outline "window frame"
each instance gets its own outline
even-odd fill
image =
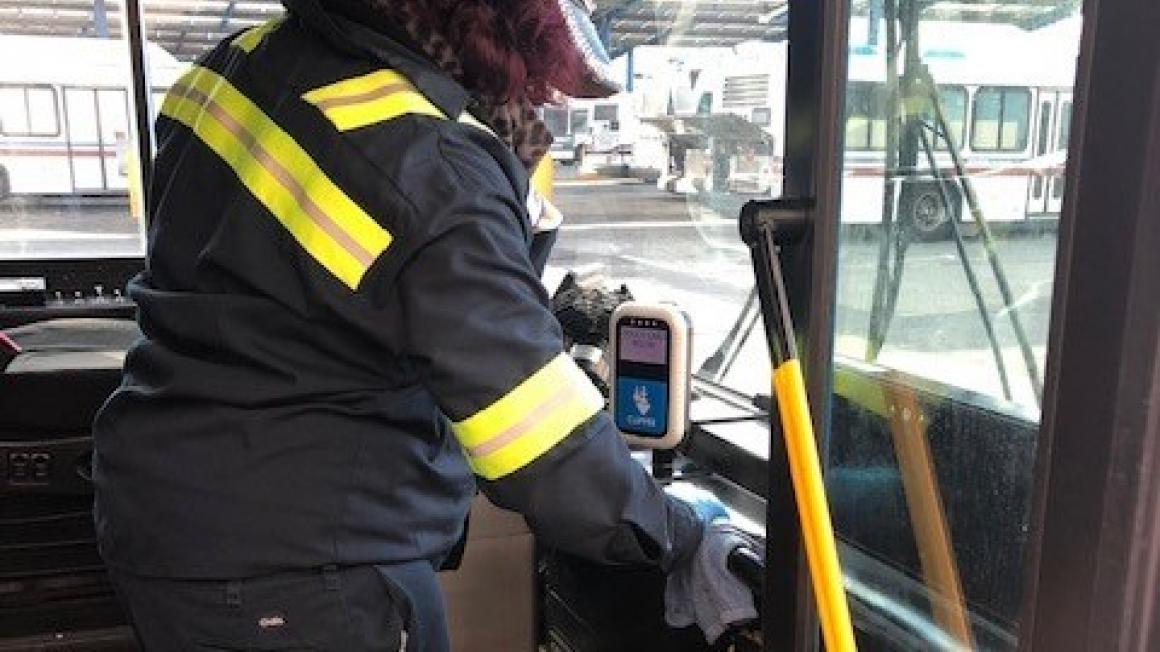
[[[890,118],[884,113],[869,116],[869,126],[866,132],[866,140],[853,147],[848,137],[851,114],[847,103],[843,123],[844,148],[851,152],[885,152],[885,143],[880,147],[874,144],[874,125],[876,121],[886,122]],[[955,132],[956,143],[961,147],[964,145],[963,141],[967,133],[967,123],[970,94],[968,87],[962,84],[937,84],[941,103],[944,93],[949,91],[958,93],[963,101],[963,112],[961,117],[956,123],[951,125]],[[884,94],[886,90],[885,83],[863,80],[857,80],[847,83],[846,99],[850,97],[849,91],[854,87],[868,88]],[[935,145],[935,150],[946,151],[949,145],[940,137]],[[870,97],[881,109],[886,107],[878,101],[883,98]]]
[[[0,90],[7,89],[15,89],[23,91],[25,118],[28,128],[22,132],[12,132],[0,121],[0,136],[12,138],[59,138],[62,134],[62,114],[60,98],[57,86],[52,84],[32,83],[0,83]],[[34,89],[46,90],[51,94],[53,106],[53,123],[56,131],[50,132],[33,131],[32,127],[30,91]]]
[[[146,254],[142,253],[91,253],[79,252],[74,256],[39,255],[31,257],[0,258],[0,276],[43,277],[46,282],[46,304],[29,310],[8,307],[0,314],[10,325],[29,318],[45,319],[61,316],[122,315],[124,308],[117,303],[111,308],[82,300],[59,306],[49,303],[49,297],[59,291],[66,297],[82,295],[88,296],[97,284],[107,288],[124,288],[130,279],[143,269]],[[149,91],[152,77],[145,63],[147,42],[144,32],[140,0],[125,0],[121,4],[124,32],[117,40],[126,48],[125,55],[129,75],[123,88],[126,92],[130,120],[128,136],[142,192],[141,205],[147,207],[155,148]],[[8,82],[2,86],[44,86],[52,89],[56,115],[57,128],[56,139],[68,135],[68,118],[64,104],[65,84],[49,83],[27,84]],[[149,218],[148,208],[142,208],[142,243]]]
[[[844,118],[842,123],[844,148],[849,151],[858,152],[877,152],[884,151],[885,147],[874,147],[873,143],[874,121],[879,120],[886,122],[889,118],[884,115],[884,111],[880,114],[859,114],[867,118],[869,124],[866,130],[866,138],[856,146],[852,146],[849,137],[849,125],[850,119],[853,114],[850,110],[849,99],[854,89],[867,89],[880,94],[886,92],[885,84],[880,82],[861,80],[846,83],[845,95]],[[873,104],[878,104],[878,98],[872,94],[869,98]]]
[[[1030,87],[1022,86],[990,85],[983,85],[977,87],[971,95],[970,119],[970,148],[973,152],[1004,154],[1016,154],[1026,152],[1030,145],[1031,119],[1034,98]],[[999,91],[999,109],[996,138],[997,143],[995,147],[981,147],[976,143],[979,130],[978,99],[981,93]],[[1026,105],[1027,109],[1022,116],[1021,138],[1017,138],[1021,146],[1014,148],[1004,147],[1003,128],[1007,114],[1008,96],[1014,93],[1022,94],[1026,99]]]
[[[955,91],[960,94],[963,109],[961,117],[957,125],[951,124],[952,128],[957,127],[956,133],[952,134],[957,145],[961,148],[966,146],[965,140],[968,132],[968,118],[971,101],[971,95],[967,86],[962,84],[937,84],[936,88],[939,95],[939,100],[944,106],[944,117],[948,117],[945,110],[946,104],[943,100],[943,92],[948,91]],[[949,147],[948,141],[940,137],[935,144],[935,151],[946,151]]]

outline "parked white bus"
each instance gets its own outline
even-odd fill
[[[1072,105],[1071,86],[1075,68],[1078,19],[1068,19],[1034,32],[1009,25],[923,22],[920,42],[940,44],[920,54],[938,85],[943,110],[987,220],[1012,222],[1058,215],[1063,193],[1063,173]],[[700,98],[695,107],[671,100],[664,116],[645,117],[643,121],[664,125],[674,143],[694,132],[705,133],[703,149],[681,151],[677,182],[669,185],[684,191],[777,196],[780,192],[784,150],[786,43],[740,43],[695,79],[677,78],[681,85],[667,90],[671,98]],[[885,92],[886,61],[883,46],[853,45],[850,51],[846,109],[843,222],[876,223],[882,218],[887,112]],[[944,232],[949,219],[924,153],[919,150],[916,171],[895,193],[897,214],[926,236]],[[944,141],[936,144],[936,163],[945,177],[956,176]],[[954,190],[952,205],[955,218],[967,215],[962,196]],[[1037,64],[1045,47],[1056,54],[1049,65]],[[720,117],[746,121],[757,129],[744,130]],[[852,34],[865,34],[866,21],[854,21]]]
[[[1051,33],[1072,29],[1070,20],[1033,33],[1008,25],[930,22],[922,25],[920,42],[940,44],[920,54],[936,83],[941,104],[953,141],[958,145],[966,175],[970,178],[986,220],[1011,223],[1059,215],[1063,193],[1063,168],[1068,142],[1078,38],[1072,39],[1070,48],[1056,49],[1050,65],[1040,65],[1042,48],[1052,42],[1067,42],[1051,38]],[[865,45],[852,48],[849,61],[850,81],[846,93],[845,168],[842,218],[846,222],[877,222],[882,218],[887,112],[884,81],[886,66],[884,48]],[[948,215],[925,153],[919,148],[914,174],[898,184],[896,213],[922,236],[943,233],[951,219],[960,219],[967,214],[964,199],[952,185],[952,215]],[[945,142],[928,133],[940,174],[947,179],[957,176]]]
[[[60,196],[83,195],[125,195],[128,183],[127,158],[131,152],[130,106],[128,49],[121,40],[65,37],[1,35],[0,40],[0,60],[20,64],[0,67],[0,198],[21,195]],[[157,45],[149,44],[146,52],[155,103],[187,67]]]

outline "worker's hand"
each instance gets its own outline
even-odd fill
[[[691,560],[674,568],[667,578],[665,593],[665,620],[671,627],[687,627],[694,624],[698,625],[709,643],[714,644],[721,635],[732,628],[755,621],[758,616],[752,589],[728,568],[728,560],[731,553],[739,547],[747,547],[760,558],[764,558],[764,547],[757,538],[741,530],[726,520],[715,520],[706,529],[699,547]]]
[[[665,595],[666,621],[672,627],[686,627],[696,623],[701,629],[711,645],[728,629],[754,620],[757,616],[752,589],[728,569],[728,556],[738,547],[748,547],[763,558],[765,548],[756,538],[731,524],[727,508],[713,493],[685,483],[666,486],[665,491],[673,497],[690,506],[704,526],[701,542],[692,556],[674,567],[667,578]]]
[[[729,515],[725,506],[715,495],[708,491],[686,483],[665,486],[665,492],[690,506],[699,518],[706,526],[718,520],[728,520]]]

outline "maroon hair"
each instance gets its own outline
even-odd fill
[[[485,99],[495,102],[505,102],[523,97],[536,104],[551,100],[552,88],[576,88],[583,77],[583,64],[556,0],[371,0],[371,4],[388,14],[397,16],[421,47],[443,65],[446,58],[433,50],[449,49],[454,57],[464,85]]]
[[[446,38],[459,61],[463,74],[462,82],[475,93],[492,100],[505,101],[524,96],[535,105],[550,101],[553,88],[576,88],[583,75],[583,62],[574,45],[567,25],[556,0],[412,0],[415,8],[429,12],[427,17]]]

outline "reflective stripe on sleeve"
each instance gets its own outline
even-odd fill
[[[162,107],[163,114],[187,126],[231,167],[245,186],[278,220],[313,258],[351,289],[356,289],[369,268],[391,243],[392,237],[326,175],[296,141],[226,79],[209,69],[196,66],[172,87]]]
[[[494,480],[515,472],[535,460],[604,407],[603,398],[584,373],[566,354],[561,354],[496,402],[470,418],[452,425],[474,471],[485,479]]]

